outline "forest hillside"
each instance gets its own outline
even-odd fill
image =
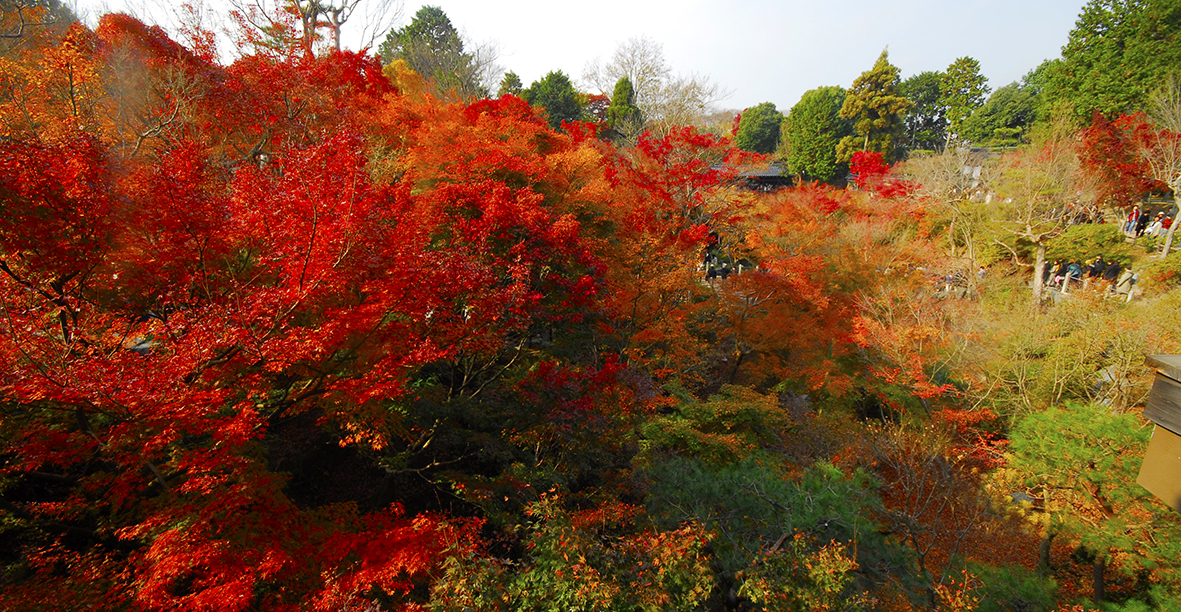
[[[429,72],[424,57],[471,63],[461,45],[424,50],[411,26],[391,32],[381,56],[335,49],[293,11],[281,29],[241,31],[238,59],[222,64],[206,31],[190,30],[184,43],[125,14],[108,14],[88,29],[54,1],[4,8],[0,51],[0,610],[370,610],[494,611],[821,610],[1181,610],[1181,515],[1135,483],[1154,426],[1141,415],[1154,377],[1145,356],[1181,353],[1181,255],[1171,249],[1181,182],[1181,85],[1151,72],[1121,99],[1066,99],[1079,49],[1065,51],[1040,90],[1013,89],[1030,109],[1021,125],[992,124],[970,62],[957,62],[942,92],[965,92],[960,110],[923,125],[886,53],[851,86],[817,89],[807,120],[832,127],[802,148],[803,114],[748,110],[721,129],[637,95],[630,78],[620,77],[611,95],[577,92],[562,73],[492,96],[475,71]],[[1147,45],[1173,40],[1179,12],[1165,12]]]

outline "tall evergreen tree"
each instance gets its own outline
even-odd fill
[[[1079,121],[1089,122],[1094,110],[1111,117],[1121,113],[1144,109],[1148,95],[1168,73],[1176,71],[1181,64],[1181,3],[1176,0],[1090,0],[1083,9],[1062,51],[1062,59],[1056,63],[1048,85],[1048,92],[1054,103],[1069,103]]]
[[[913,76],[900,83],[899,90],[913,105],[911,111],[905,116],[905,140],[903,144],[908,151],[918,150],[937,151],[944,146],[947,119],[945,115],[946,107],[941,103],[940,80],[944,74],[933,71],[927,71]]]
[[[387,64],[397,59],[402,59],[429,83],[436,94],[445,97],[455,97],[465,100],[488,95],[480,83],[478,66],[474,55],[466,51],[459,33],[443,10],[435,6],[423,6],[416,14],[411,23],[402,28],[390,31],[378,50],[383,62]]]
[[[898,68],[889,63],[887,50],[883,50],[873,67],[859,76],[848,92],[840,112],[840,117],[852,120],[855,134],[843,138],[837,147],[838,161],[848,162],[856,151],[880,152],[888,162],[896,157],[894,148],[906,114],[913,104],[898,92],[900,81]]]
[[[502,97],[506,95],[515,95],[519,96],[523,90],[523,86],[519,76],[514,72],[511,71],[504,74],[498,90],[498,97]]]
[[[637,135],[642,128],[644,122],[642,113],[636,103],[636,95],[631,81],[627,76],[623,76],[616,83],[607,112],[607,122],[610,128],[623,136]]]
[[[941,93],[940,102],[945,109],[948,124],[946,132],[946,145],[949,146],[959,138],[959,131],[963,122],[985,103],[985,97],[990,90],[986,83],[987,79],[981,74],[979,62],[973,58],[965,56],[957,59],[950,65],[940,80],[939,87]]]
[[[1010,146],[1019,144],[1025,139],[1030,127],[1037,117],[1035,95],[1027,88],[1015,82],[1000,88],[993,93],[984,104],[962,123],[956,135],[964,141],[979,146]]]

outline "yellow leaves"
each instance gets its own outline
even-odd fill
[[[382,69],[382,74],[405,95],[417,98],[422,97],[425,91],[425,85],[422,76],[412,69],[405,59],[396,59]]]
[[[852,572],[860,567],[850,554],[846,545],[833,541],[821,546],[798,533],[782,548],[774,548],[768,551],[750,567],[737,575],[741,583],[738,593],[761,605],[769,612],[784,612],[796,610],[811,610],[820,611],[858,609],[862,605],[870,603],[864,595],[851,592]]]
[[[73,138],[80,129],[94,134],[97,129],[97,109],[104,95],[104,86],[97,57],[96,40],[93,33],[82,25],[75,23],[58,44],[44,47],[15,60],[0,58],[0,134],[10,138],[21,133],[36,133],[41,142],[57,142]]]

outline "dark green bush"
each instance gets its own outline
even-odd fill
[[[1046,256],[1048,260],[1076,261],[1081,262],[1092,259],[1101,254],[1107,262],[1115,260],[1125,264],[1130,260],[1131,248],[1125,241],[1125,236],[1116,224],[1081,224],[1070,227],[1062,234],[1047,242],[1047,251]]]
[[[1012,610],[1021,610],[1027,612],[1042,612],[1054,609],[1056,584],[1052,580],[1022,566],[1009,566],[971,565],[969,569],[981,583],[981,587],[975,592],[980,598],[977,612],[1008,612]]]

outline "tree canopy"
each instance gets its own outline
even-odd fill
[[[940,84],[942,73],[928,71],[913,76],[901,82],[898,91],[911,102],[912,106],[905,118],[905,146],[908,151],[916,150],[935,151],[941,150],[945,144],[947,124],[946,113],[946,105],[941,101]]]
[[[529,87],[521,92],[521,97],[527,102],[534,106],[544,109],[549,125],[555,129],[560,129],[563,121],[576,121],[582,119],[583,111],[578,94],[569,78],[560,71],[554,71],[549,73],[541,79],[532,83]]]
[[[785,118],[782,130],[786,161],[789,171],[811,180],[830,182],[844,177],[847,172],[847,164],[838,161],[837,146],[842,139],[852,134],[852,122],[839,115],[846,96],[845,89],[835,86],[813,89],[805,93]]]
[[[779,145],[780,137],[780,129],[784,116],[778,111],[773,103],[766,102],[744,110],[741,116],[735,137],[735,143],[738,148],[745,151],[766,154],[774,152]]]
[[[986,96],[990,90],[986,83],[987,79],[981,74],[979,62],[970,57],[962,57],[955,60],[942,75],[939,82],[940,104],[945,110],[947,121],[947,138],[949,146],[954,139],[960,139],[959,133],[962,125],[974,112],[984,104]]]
[[[981,107],[977,109],[961,125],[958,136],[964,140],[978,146],[1010,146],[1022,143],[1037,118],[1036,100],[1034,94],[1027,88],[1017,83],[1012,83],[996,90]]]
[[[636,98],[634,89],[629,78],[625,76],[619,79],[615,85],[607,111],[607,123],[609,127],[624,137],[633,137],[641,133],[644,122],[643,115],[636,103]]]
[[[843,138],[837,147],[838,161],[848,162],[856,151],[880,152],[886,160],[894,159],[905,116],[912,106],[911,102],[898,91],[900,81],[898,68],[889,63],[887,50],[883,50],[873,67],[860,75],[848,91],[840,113],[841,117],[852,121],[854,134]]]
[[[1142,180],[1177,183],[1181,98],[1175,81],[1154,94],[1148,113],[1096,119],[1085,133],[1063,120],[1029,131],[1029,143],[987,153],[957,146],[890,166],[879,151],[854,152],[855,190],[808,180],[788,189],[756,184],[765,157],[737,149],[732,112],[709,134],[669,114],[624,139],[610,126],[633,116],[637,90],[615,78],[614,98],[581,93],[558,71],[525,88],[510,74],[498,99],[447,99],[403,57],[386,64],[366,50],[305,53],[297,12],[328,7],[300,1],[270,39],[251,31],[228,66],[198,30],[192,47],[127,14],[105,14],[93,29],[79,22],[32,27],[55,3],[27,0],[0,10],[0,585],[0,610],[54,610],[603,612],[834,610],[1167,610],[1181,599],[1181,516],[1132,483],[1148,429],[1139,410],[1155,381],[1144,354],[1181,354],[1181,260],[1154,236],[1126,236],[1112,203],[1138,194]],[[804,177],[842,183],[836,148],[857,117],[841,118],[847,92],[828,86],[807,92],[784,120],[779,152]],[[1044,284],[1046,256],[1089,259],[1098,252],[1131,265],[1115,282]],[[1036,99],[1040,72],[1019,87]]]
[[[615,50],[610,61],[602,62],[597,59],[586,66],[582,80],[604,93],[612,91],[621,78],[627,77],[633,88],[636,104],[639,108],[646,128],[660,134],[666,134],[672,127],[697,124],[705,117],[715,111],[714,105],[728,95],[718,84],[701,75],[675,73],[665,57],[662,44],[647,37],[637,37],[623,42]]]
[[[1062,58],[1054,65],[1047,92],[1054,102],[1068,102],[1079,122],[1089,121],[1094,111],[1113,117],[1121,113],[1145,109],[1148,95],[1168,73],[1176,71],[1181,62],[1181,6],[1173,0],[1090,0],[1084,7],[1062,51]]]
[[[425,5],[415,15],[409,24],[399,29],[390,30],[378,50],[385,64],[400,59],[406,61],[410,68],[422,76],[436,93],[443,97],[454,95],[464,100],[487,96],[488,91],[480,81],[481,75],[478,59],[473,53],[466,51],[462,38],[444,11],[436,6]]]
[[[523,84],[518,75],[514,72],[508,71],[503,76],[498,90],[497,97],[508,95],[520,95],[523,90]]]

